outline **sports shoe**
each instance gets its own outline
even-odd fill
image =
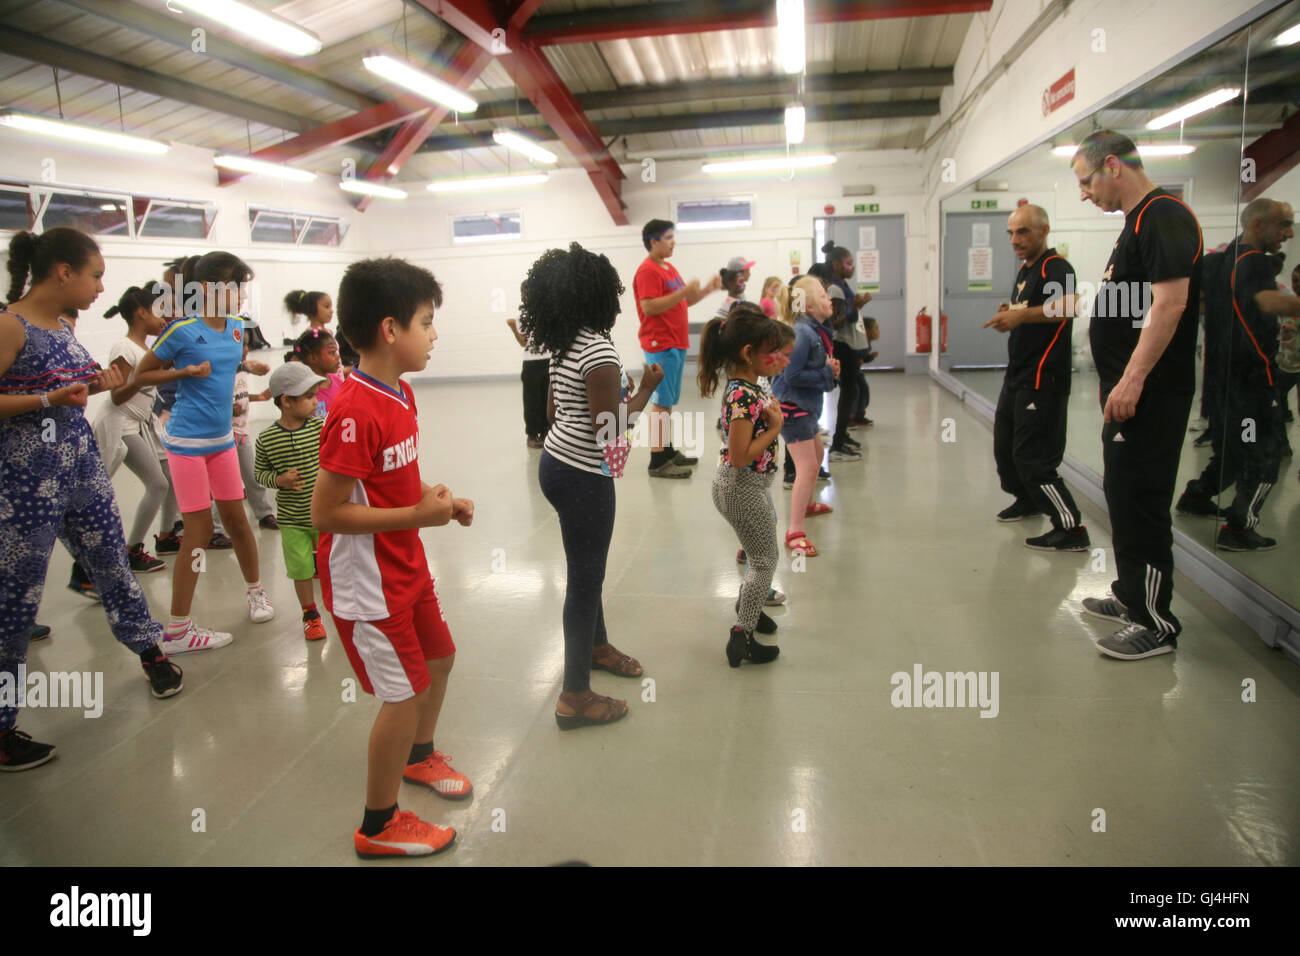
[[[832,462],[844,462],[861,461],[863,456],[858,452],[846,448],[844,449],[832,449],[829,454],[829,460]]]
[[[842,444],[854,450],[860,450],[862,446],[861,443],[852,438],[851,436],[845,435]]]
[[[318,611],[309,616],[304,618],[303,627],[305,638],[310,641],[325,639],[327,635],[321,616]]]
[[[540,449],[544,447],[544,440],[534,437],[530,437],[526,439],[526,444],[529,449]]]
[[[259,527],[269,530],[279,530],[280,527],[277,518],[272,514],[268,514],[259,520]]]
[[[264,588],[259,586],[246,592],[250,620],[256,623],[262,623],[270,620],[276,615]]]
[[[42,625],[37,624],[33,625],[29,634],[29,642],[45,639],[49,637],[51,633],[51,627]]]
[[[1012,522],[1022,520],[1023,518],[1042,514],[1038,509],[1029,502],[1022,499],[1018,499],[1009,506],[998,513],[995,518],[1000,522]]]
[[[1062,552],[1074,552],[1087,551],[1090,547],[1090,539],[1085,525],[1075,529],[1053,529],[1042,535],[1026,539],[1025,543],[1028,548],[1036,550]]]
[[[128,549],[128,556],[130,568],[133,572],[144,573],[161,570],[165,567],[165,563],[143,549],[142,543]]]
[[[768,596],[764,600],[765,606],[783,606],[786,600],[786,595],[773,587],[769,588]]]
[[[1179,514],[1193,516],[1226,517],[1227,510],[1218,506],[1211,496],[1203,494],[1195,494],[1190,490],[1184,490],[1177,502],[1175,508]]]
[[[1124,660],[1137,660],[1174,652],[1176,645],[1176,638],[1162,638],[1142,625],[1131,623],[1112,634],[1096,642],[1097,649],[1105,655]]]
[[[229,537],[221,533],[214,533],[211,538],[209,543],[208,548],[212,550],[225,550],[233,548],[233,543]]]
[[[143,669],[151,687],[151,693],[155,698],[164,699],[179,693],[183,689],[182,674],[182,669],[163,655],[153,662],[141,661]]]
[[[95,587],[89,580],[78,581],[74,573],[73,579],[68,583],[67,587],[75,593],[79,594],[96,602],[100,602],[100,596]]]
[[[164,629],[164,639],[158,645],[165,655],[170,656],[197,651],[220,648],[233,642],[233,635],[223,632],[217,632],[204,628],[197,628],[191,620],[186,631],[175,637],[170,637]]]
[[[1218,549],[1236,552],[1257,552],[1273,550],[1278,546],[1275,538],[1261,536],[1252,529],[1236,530],[1227,525],[1222,525],[1215,543]]]
[[[736,556],[737,563],[743,564],[747,563],[747,558],[744,549],[739,549]]]
[[[1131,623],[1127,615],[1127,607],[1114,597],[1104,598],[1084,598],[1081,603],[1084,611],[1090,615],[1124,624]]]
[[[690,478],[693,472],[691,468],[676,464],[673,459],[669,459],[658,467],[649,467],[648,472],[651,477],[678,479]]]
[[[697,465],[700,459],[697,457],[688,456],[682,452],[674,449],[674,455],[672,462],[676,465],[689,467]]]
[[[31,769],[47,762],[57,754],[55,746],[34,741],[30,735],[11,728],[7,730],[0,730],[0,771],[15,772]]]
[[[829,483],[831,480],[831,474],[827,468],[819,468],[817,481],[821,483]]]
[[[370,837],[363,835],[359,828],[354,835],[354,848],[359,857],[369,859],[396,857],[414,857],[432,855],[447,849],[455,840],[455,829],[448,827],[438,827],[421,820],[415,813],[398,809],[380,833]]]
[[[792,489],[795,481],[794,476],[790,475],[783,476],[783,489],[788,490]]]
[[[168,532],[162,535],[155,535],[155,552],[159,555],[173,555],[179,552],[181,544],[181,537],[173,532]]]
[[[452,756],[435,751],[429,757],[417,763],[407,765],[403,772],[403,779],[428,786],[441,796],[448,799],[464,799],[472,794],[472,784],[465,775],[455,770],[448,764]]]

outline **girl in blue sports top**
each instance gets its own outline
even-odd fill
[[[59,313],[68,308],[86,309],[103,290],[104,261],[94,240],[73,228],[58,227],[39,235],[18,231],[9,243],[10,303],[0,311],[0,583],[0,678],[11,686],[25,686],[18,670],[24,663],[56,536],[85,568],[100,596],[115,638],[139,655],[155,697],[170,697],[182,689],[181,671],[158,648],[161,629],[152,617],[142,591],[129,566],[120,513],[96,443],[84,413],[88,395],[120,386],[123,378],[117,369],[100,370]],[[17,707],[0,699],[0,771],[24,770],[44,763],[55,755],[55,748],[15,729]]]
[[[255,622],[269,621],[275,613],[260,583],[257,544],[243,508],[244,489],[231,422],[235,376],[243,356],[243,322],[238,317],[244,284],[252,279],[253,272],[241,259],[227,252],[213,252],[185,265],[182,277],[185,301],[176,305],[187,316],[169,325],[135,368],[130,382],[146,387],[167,378],[166,365],[190,369],[191,375],[180,380],[176,401],[162,436],[184,525],[183,543],[209,542],[213,533],[210,505],[215,500],[245,578],[250,619]],[[190,558],[201,544],[184,544],[175,566],[171,614],[163,645],[173,654],[222,647],[233,640],[230,634],[196,627],[190,615],[198,572]]]

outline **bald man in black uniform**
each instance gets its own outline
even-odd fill
[[[1112,586],[1113,598],[1083,599],[1085,612],[1122,623],[1123,628],[1096,642],[1099,652],[1121,660],[1137,660],[1173,652],[1182,627],[1171,609],[1173,587],[1172,506],[1178,466],[1195,388],[1195,351],[1203,244],[1198,219],[1180,199],[1155,186],[1146,174],[1133,140],[1112,130],[1098,130],[1084,139],[1071,162],[1083,199],[1106,211],[1123,210],[1126,218],[1103,275],[1089,325],[1090,342],[1099,377],[1103,419],[1104,484],[1118,576]]]

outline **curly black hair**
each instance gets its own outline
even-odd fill
[[[592,253],[574,241],[567,250],[549,249],[534,262],[521,285],[521,303],[518,325],[520,332],[535,350],[559,353],[566,351],[583,328],[605,333],[612,327],[621,308],[619,299],[625,290],[616,270],[605,255]]]

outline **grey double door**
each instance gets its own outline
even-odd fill
[[[1007,335],[982,327],[996,313],[999,303],[1009,301],[1019,264],[1006,234],[1008,211],[946,213],[944,221],[943,275],[943,311],[948,317],[948,357],[953,369],[975,366],[1005,366],[1007,362]]]

